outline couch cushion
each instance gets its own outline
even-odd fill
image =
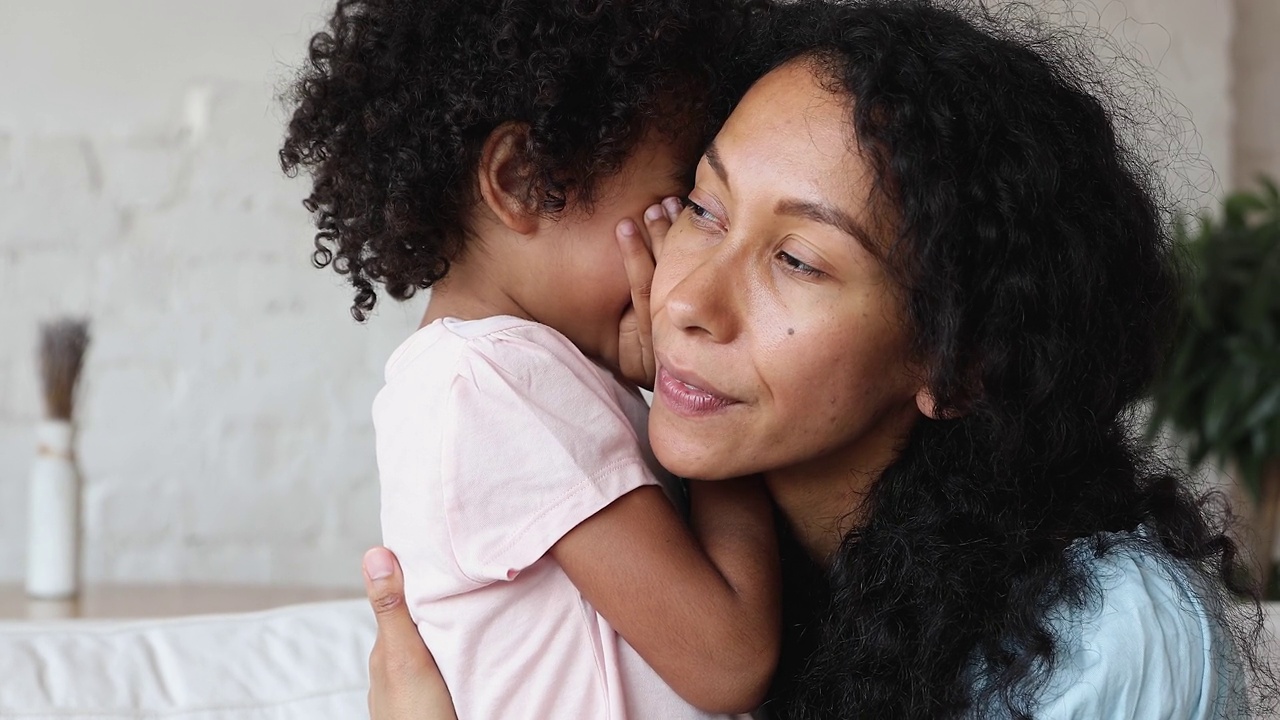
[[[366,716],[367,659],[374,635],[373,617],[365,600],[348,600],[283,607],[265,612],[176,618],[163,620],[0,622],[0,717],[29,720],[177,718],[184,720],[347,720]]]

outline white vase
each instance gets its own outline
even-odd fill
[[[27,595],[39,598],[68,598],[76,595],[79,581],[79,526],[80,484],[73,453],[73,426],[67,421],[50,420],[41,423],[37,429],[38,450],[30,478],[26,586]]]

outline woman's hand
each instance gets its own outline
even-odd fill
[[[363,561],[366,592],[375,614],[377,635],[369,660],[370,688],[368,698],[370,720],[457,720],[449,692],[431,654],[421,638],[405,602],[402,573],[397,559],[388,549],[379,547],[365,553]]]
[[[649,300],[656,259],[660,254],[660,247],[681,209],[682,204],[678,198],[671,197],[648,208],[644,214],[643,225],[628,218],[620,221],[615,230],[615,237],[621,250],[631,290],[632,303],[620,322],[619,348],[620,371],[624,378],[646,389],[652,389],[656,372],[652,344],[650,306]]]

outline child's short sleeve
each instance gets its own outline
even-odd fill
[[[567,532],[632,489],[657,482],[645,464],[634,429],[614,395],[613,381],[559,334],[539,326],[526,326],[470,340],[460,359],[442,421],[448,424],[442,437],[442,480],[448,532],[458,566],[473,582],[509,581],[540,558]]]

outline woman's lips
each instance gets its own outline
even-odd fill
[[[655,388],[663,403],[675,413],[690,417],[704,416],[718,412],[737,402],[683,380],[660,365],[656,379]]]

